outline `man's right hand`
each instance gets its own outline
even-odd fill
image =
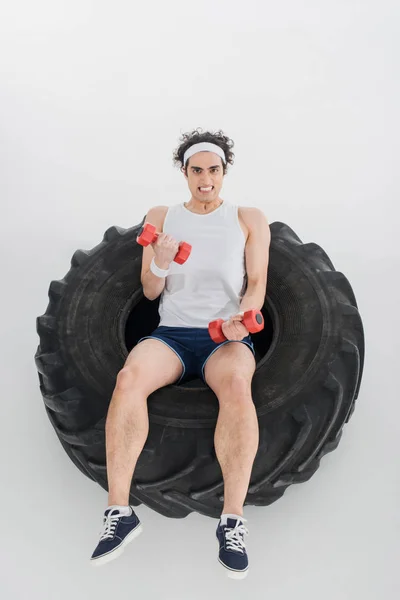
[[[152,243],[152,247],[155,253],[155,263],[159,268],[164,269],[169,268],[170,263],[173,261],[179,249],[179,243],[170,235],[163,232],[158,235],[156,242]]]

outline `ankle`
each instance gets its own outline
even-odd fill
[[[221,514],[232,514],[238,516],[243,517],[243,510],[241,509],[236,509],[234,508],[230,509],[226,509],[224,508]]]
[[[106,506],[129,506],[129,499],[123,498],[116,496],[109,496],[108,499],[108,505]]]

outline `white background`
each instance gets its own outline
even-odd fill
[[[163,2],[14,0],[0,5],[0,31],[1,357],[1,475],[0,596],[5,600],[85,600],[93,598],[191,599],[243,597],[320,600],[393,600],[399,597],[399,416],[399,200],[400,10],[397,1],[320,0]],[[188,201],[191,197],[184,177],[172,164],[172,155],[181,134],[197,128],[222,131],[234,140],[236,160],[225,179],[221,197],[237,204],[261,207],[270,221],[286,221],[305,242],[318,242],[353,286],[365,327],[367,359],[358,404],[337,450],[323,458],[320,468],[309,482],[288,488],[283,498],[268,507],[244,507],[250,536],[246,539],[251,571],[246,581],[229,581],[217,561],[216,520],[194,513],[182,520],[168,519],[142,505],[136,508],[146,530],[119,559],[95,571],[89,563],[101,526],[108,493],[79,472],[64,452],[45,413],[33,357],[39,341],[34,320],[46,310],[49,281],[64,277],[76,248],[93,248],[111,225],[130,227],[139,223],[150,206]]]

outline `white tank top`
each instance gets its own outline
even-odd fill
[[[247,277],[245,265],[245,236],[240,226],[237,206],[225,201],[221,205],[209,214],[194,214],[181,203],[168,208],[162,231],[171,235],[179,242],[184,241],[192,245],[192,251],[186,262],[182,265],[172,262],[160,300],[159,308],[160,320],[159,326],[207,328],[210,321],[220,318],[227,320],[230,316],[238,313],[240,309],[240,302],[247,288]]]

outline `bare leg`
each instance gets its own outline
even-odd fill
[[[118,374],[117,383],[109,407],[106,423],[106,447],[108,490],[108,506],[113,505],[127,506],[129,502],[129,494],[133,475],[137,461],[146,441],[149,430],[149,425],[147,401],[147,394],[135,385],[132,373],[127,370],[123,370]]]
[[[246,389],[241,390],[227,390],[218,397],[220,406],[219,414],[214,438],[216,454],[222,470],[224,482],[224,500],[223,513],[230,513],[243,516],[243,507],[250,481],[251,473],[259,442],[259,429],[257,416],[250,390]]]

